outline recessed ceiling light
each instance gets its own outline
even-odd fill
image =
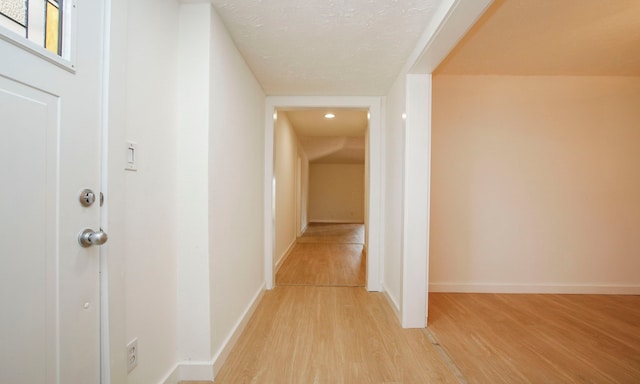
[[[335,118],[335,114],[331,113],[328,113],[323,116],[328,119],[332,119]]]

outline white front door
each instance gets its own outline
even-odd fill
[[[68,0],[65,22],[74,23],[74,28],[65,28],[65,45],[71,58],[66,67],[36,49],[29,50],[5,37],[0,40],[0,376],[0,383],[24,384],[88,384],[100,382],[100,340],[99,249],[96,245],[85,248],[78,243],[78,235],[85,227],[99,231],[100,156],[103,35],[103,0],[80,1]],[[80,204],[79,195],[84,188],[92,189],[98,197],[93,205],[85,207]]]

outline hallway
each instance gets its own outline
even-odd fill
[[[383,293],[368,292],[363,288],[366,264],[363,250],[364,226],[353,224],[311,224],[292,250],[277,274],[277,287],[265,293],[259,305],[215,379],[215,383],[505,383],[567,382],[572,383],[636,383],[639,377],[638,296],[586,295],[516,295],[431,293],[429,329],[403,329]],[[207,384],[211,382],[193,382],[189,384]]]
[[[353,286],[364,287],[365,283],[366,261],[366,255],[364,249],[364,224],[338,224],[310,223],[302,236],[298,238],[296,243],[279,270],[276,275],[276,284],[280,286],[291,285],[336,286]]]
[[[277,287],[266,293],[233,350],[216,378],[215,383],[425,383],[456,383],[457,381],[423,331],[418,329],[402,329],[396,316],[382,293],[368,292],[363,288],[366,265],[366,259],[363,252],[364,226],[351,224],[311,224],[297,243],[277,274]]]

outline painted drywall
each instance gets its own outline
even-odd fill
[[[522,77],[500,76],[436,76],[433,85],[433,130],[431,244],[431,289],[445,291],[472,291],[640,293],[640,149],[640,78],[624,77]]]
[[[233,43],[215,10],[211,7],[210,73],[209,198],[209,234],[211,290],[211,345],[213,357],[217,357],[254,299],[264,287],[264,220],[264,155],[265,141],[264,124],[265,94]]]
[[[123,253],[125,272],[124,284],[126,288],[125,305],[126,341],[138,338],[139,364],[127,377],[128,384],[159,383],[173,368],[177,360],[177,337],[176,218],[176,177],[177,101],[178,3],[174,1],[160,1],[143,0],[128,3],[128,22],[118,26],[127,30],[125,114],[126,118],[124,138],[137,143],[137,172],[129,172],[120,167],[113,170],[124,175],[124,201],[122,201]],[[112,144],[121,148],[120,156],[125,157],[124,142]],[[120,241],[112,236],[110,240]]]
[[[311,163],[309,167],[309,216],[310,222],[333,222],[364,223],[364,164],[321,164]]]
[[[369,230],[366,224],[370,222],[370,193],[371,189],[370,180],[370,154],[371,152],[369,148],[370,146],[369,123],[367,129],[365,133],[365,151],[364,174],[364,213],[363,211],[365,225],[364,232],[364,242],[365,252],[367,246],[369,243]],[[370,113],[368,113],[368,121],[370,118]]]
[[[107,153],[107,173],[107,183],[103,183],[102,187],[105,197],[102,213],[102,227],[109,235],[109,240],[101,249],[103,281],[107,283],[101,287],[107,306],[103,307],[102,320],[108,334],[104,335],[102,347],[109,353],[101,356],[104,365],[111,368],[102,372],[103,382],[127,383],[126,351],[127,337],[126,299],[127,288],[126,262],[129,257],[125,244],[126,233],[124,228],[125,216],[124,206],[127,196],[125,192],[125,158],[123,145],[126,141],[127,111],[127,82],[128,28],[122,27],[128,25],[128,13],[129,3],[125,0],[112,0],[109,9],[109,54],[105,58],[106,72],[105,85],[109,87],[105,100],[109,105],[105,115],[108,132],[105,138]]]
[[[404,156],[405,122],[402,116],[405,112],[406,88],[406,75],[402,74],[396,81],[386,97],[386,123],[384,127],[384,203],[384,221],[383,225],[384,241],[384,289],[396,306],[395,310],[399,311],[400,307],[402,274],[402,256],[403,214]]]
[[[178,358],[180,362],[189,362],[192,366],[196,364],[203,366],[209,365],[212,359],[210,329],[211,322],[210,299],[210,248],[208,240],[209,224],[209,143],[210,115],[209,110],[210,88],[210,54],[209,50],[211,17],[209,4],[181,4],[179,14],[178,103],[179,128],[177,140],[177,229],[178,329]],[[213,379],[212,369],[210,377],[188,377],[196,379]]]
[[[404,153],[405,158],[404,169],[403,227],[402,280],[403,299],[401,309],[401,323],[404,328],[424,328],[426,324],[428,301],[429,217],[431,130],[431,75],[417,74],[407,74],[405,138]]]
[[[300,224],[299,233],[302,234],[306,229],[309,223],[308,214],[309,186],[309,165],[310,165],[308,157],[300,145],[298,145],[298,156],[300,160],[301,169],[300,174],[301,179],[300,192],[300,213]]]
[[[298,150],[297,137],[287,117],[285,112],[279,112],[274,123],[274,169],[276,186],[275,211],[275,250],[274,265],[278,264],[296,240],[296,181]]]
[[[264,94],[239,55],[209,4],[185,4],[169,1],[159,3],[141,2],[132,3],[116,0],[111,3],[112,21],[111,44],[109,110],[109,188],[107,194],[109,241],[107,248],[109,270],[110,372],[112,382],[143,383],[173,383],[183,379],[210,379],[222,350],[264,287],[263,262],[263,134]],[[140,363],[130,374],[126,373],[124,345],[135,336],[139,339]],[[138,142],[138,172],[124,172],[126,139]],[[178,59],[188,54],[189,60]]]

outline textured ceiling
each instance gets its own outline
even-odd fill
[[[441,0],[241,0],[211,0],[238,48],[268,95],[385,95],[416,45]]]
[[[640,75],[640,0],[496,0],[447,58],[436,70],[435,74],[495,74],[520,75]]]
[[[329,108],[316,108],[312,109],[300,109],[284,111],[279,111],[278,115],[285,114],[296,134],[299,142],[311,163],[364,163],[365,151],[365,142],[364,138],[368,125],[367,111],[359,109]],[[324,116],[328,112],[335,113],[335,118],[327,120]]]

